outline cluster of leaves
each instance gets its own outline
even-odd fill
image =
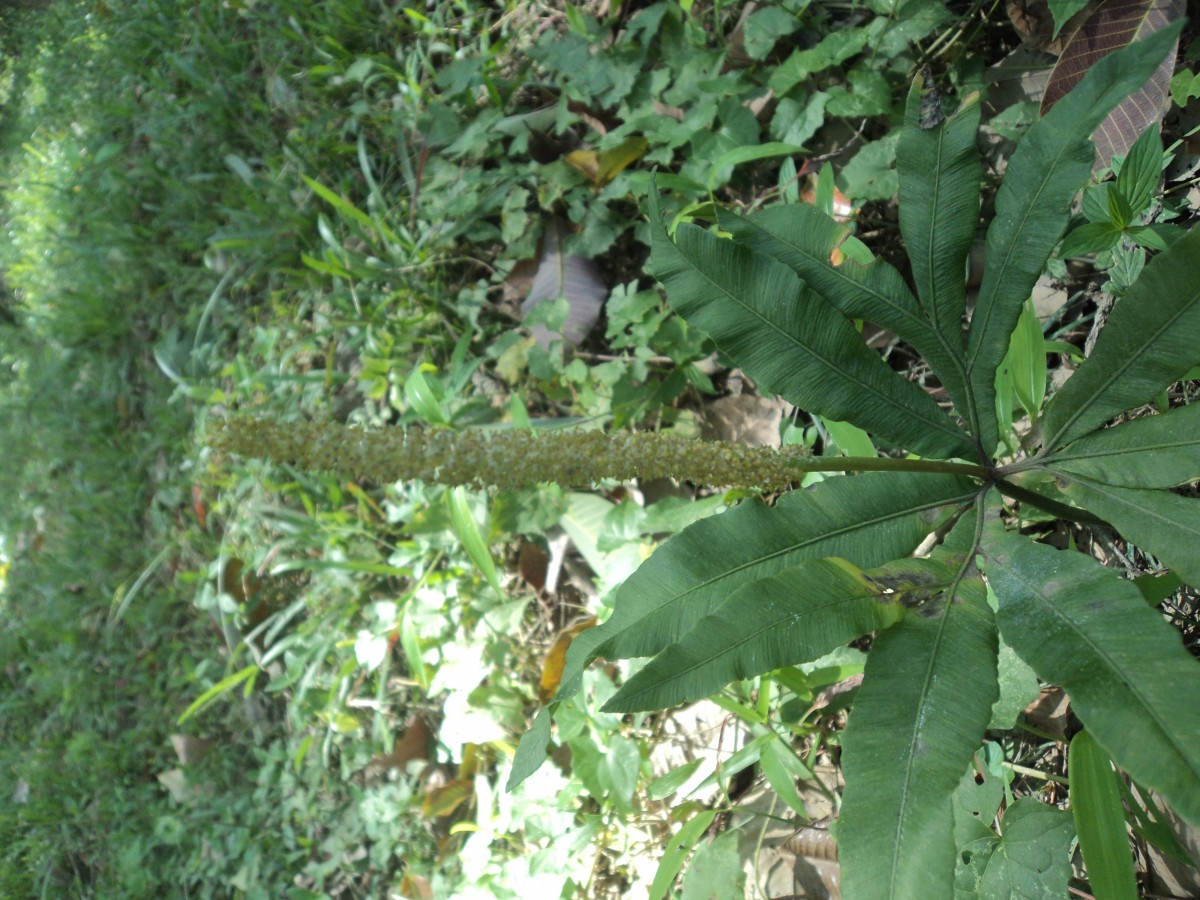
[[[979,84],[982,63],[961,38],[973,19],[933,0],[883,0],[852,8],[787,0],[744,14],[737,4],[625,3],[600,16],[527,4],[250,3],[200,4],[139,0],[121,5],[54,3],[7,31],[0,67],[3,217],[13,240],[0,249],[8,295],[0,296],[4,375],[6,589],[0,601],[0,643],[14,687],[0,706],[6,732],[31,736],[0,754],[16,790],[0,799],[0,893],[152,896],[166,891],[296,897],[386,892],[491,897],[599,892],[598,878],[665,891],[718,811],[708,809],[685,823],[656,879],[645,867],[677,818],[664,803],[688,780],[713,784],[757,763],[793,813],[806,812],[794,780],[813,774],[792,746],[796,733],[837,744],[827,722],[796,723],[821,690],[864,669],[860,650],[732,687],[722,700],[752,731],[752,743],[708,772],[693,763],[637,791],[651,775],[649,719],[558,701],[558,739],[572,751],[572,773],[544,768],[506,795],[511,743],[537,693],[532,647],[551,627],[541,606],[493,560],[488,544],[561,530],[592,569],[600,597],[612,596],[660,539],[725,506],[726,497],[648,503],[545,486],[492,499],[421,484],[366,485],[250,463],[216,471],[188,435],[231,406],[273,416],[456,429],[545,414],[605,418],[618,426],[648,420],[689,433],[681,398],[714,388],[700,362],[714,347],[703,311],[669,308],[636,277],[651,242],[659,271],[667,248],[657,218],[648,232],[640,216],[657,165],[659,186],[682,196],[677,223],[716,215],[711,200],[735,198],[744,210],[800,198],[807,173],[798,148],[817,145],[840,156],[839,188],[856,201],[891,197],[906,166],[895,101],[926,50],[938,49],[963,92]],[[974,424],[962,433],[903,388],[898,403],[932,428],[895,435],[872,420],[877,436],[935,456],[958,452],[984,468]],[[592,265],[592,302],[605,301],[605,329],[572,357],[539,340],[539,327],[568,336],[581,260]],[[498,293],[525,294],[514,265],[523,258],[560,271],[522,334],[492,300]],[[811,403],[816,425],[794,439],[874,453],[849,408]],[[697,855],[684,892],[740,883],[729,840]],[[947,526],[980,490],[969,474],[933,478],[958,487],[917,517]],[[577,650],[566,683],[598,705],[617,693],[609,673],[577,670]],[[1122,236],[1153,234],[1157,224],[1132,191]],[[214,746],[202,760],[172,750],[173,731],[200,732]],[[951,392],[965,417],[993,362]],[[903,333],[951,380],[935,351],[941,329]],[[863,559],[820,571],[831,583],[862,584]],[[1026,409],[1041,403],[1033,376],[1013,386]],[[852,257],[866,250],[820,220],[831,240]],[[815,196],[830,209],[833,170],[824,169]],[[871,386],[889,373],[854,350]],[[552,694],[561,672],[547,663],[542,688]],[[998,432],[1011,439],[1001,391]],[[894,534],[879,547],[905,552]]]
[[[1089,137],[1111,107],[1147,80],[1172,45],[1173,28],[1102,60],[1025,138],[1011,160],[988,234],[985,276],[965,333],[964,263],[974,235],[979,195],[978,100],[970,96],[945,120],[923,121],[920,82],[914,87],[898,143],[901,222],[917,292],[886,264],[838,257],[847,230],[811,207],[776,207],[745,217],[717,209],[719,227],[731,240],[686,223],[668,235],[656,192],[648,205],[655,242],[651,262],[674,307],[766,388],[832,419],[848,419],[888,444],[930,457],[967,459],[957,475],[934,469],[926,459],[895,459],[887,471],[828,481],[767,508],[750,504],[693,526],[668,542],[620,589],[612,618],[574,642],[557,703],[575,695],[579,670],[591,658],[653,657],[603,708],[614,713],[653,710],[708,696],[723,685],[815,659],[864,634],[876,634],[842,744],[846,789],[837,829],[846,895],[953,897],[957,888],[987,893],[1020,878],[995,844],[962,846],[960,783],[987,727],[1011,727],[996,718],[1001,644],[1044,680],[1064,686],[1087,730],[1088,754],[1109,756],[1136,781],[1161,793],[1187,820],[1200,821],[1200,724],[1188,690],[1200,673],[1176,634],[1133,585],[1085,554],[1035,543],[1008,526],[1045,514],[1091,524],[1107,523],[1195,586],[1196,499],[1170,490],[1200,478],[1195,405],[1105,428],[1111,419],[1152,400],[1200,364],[1192,338],[1200,324],[1200,230],[1175,233],[1117,305],[1091,356],[1046,404],[1039,428],[1014,455],[998,439],[1013,423],[997,406],[996,374],[1033,285],[1066,228],[1072,201],[1091,171],[1094,152]],[[957,420],[867,351],[852,324],[857,317],[887,326],[923,352],[956,405]],[[537,768],[547,739],[553,702],[525,739],[511,783]],[[1059,832],[1025,816],[1054,818],[1058,811],[1016,804],[1005,814],[1006,835]],[[1069,823],[1055,843],[1056,868],[1033,887],[1050,893],[1066,890]],[[1087,797],[1086,777],[1107,768],[1079,766],[1079,792]],[[939,537],[933,550],[910,555],[931,532]],[[1101,865],[1094,844],[1084,848],[1089,864]]]

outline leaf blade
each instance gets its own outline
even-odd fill
[[[1044,447],[1050,451],[1082,436],[1116,414],[1145,403],[1200,362],[1200,346],[1194,336],[1200,333],[1200,228],[1193,228],[1170,248],[1150,261],[1137,281],[1115,307],[1090,356],[1048,403],[1044,420]]]
[[[1183,577],[1189,584],[1200,585],[1200,559],[1194,551],[1200,543],[1200,501],[1168,492],[1116,487],[1080,478],[1069,479],[1060,475],[1060,484],[1067,495],[1080,506],[1108,521],[1128,540],[1153,554]]]
[[[1086,435],[1048,457],[1048,463],[1058,470],[1114,486],[1150,489],[1170,488],[1200,479],[1200,404],[1191,404],[1162,414],[1144,417]]]
[[[919,386],[902,378],[864,343],[850,322],[782,264],[687,223],[679,226],[673,243],[661,224],[657,193],[652,191],[650,201],[652,236],[651,271],[667,288],[669,302],[684,318],[706,333],[768,392],[778,393],[790,402],[829,418],[853,422],[886,442],[927,455],[951,456],[971,454],[972,448],[965,435]]]
[[[1072,738],[1068,753],[1068,769],[1070,806],[1092,889],[1099,900],[1136,900],[1138,895],[1134,870],[1125,823],[1125,817],[1116,775],[1107,756],[1089,733],[1085,729]]]
[[[980,115],[979,94],[969,94],[957,111],[934,128],[923,127],[920,121],[924,93],[922,79],[917,77],[910,91],[906,115],[897,150],[897,167],[900,178],[900,224],[912,266],[917,295],[927,317],[948,348],[961,360],[963,352],[962,320],[966,309],[965,264],[974,239],[979,215],[980,165],[976,144]]]
[[[771,508],[750,501],[718,516],[699,521],[670,538],[620,588],[611,619],[579,639],[599,633],[604,639],[601,655],[614,659],[654,655],[686,634],[699,619],[716,609],[732,591],[809,559],[838,556],[867,569],[909,554],[928,533],[937,529],[974,498],[979,488],[970,480],[956,476],[923,476],[917,473],[869,473],[854,478],[829,478],[807,491],[790,493]]]
[[[954,860],[952,797],[988,722],[991,707],[998,693],[996,678],[997,635],[982,581],[976,576],[964,582],[955,602],[936,620],[913,614],[878,637],[873,645],[843,741],[843,766],[846,782],[838,841],[846,895],[896,898],[952,896]]]
[[[1200,668],[1183,647],[1178,634],[1153,610],[1144,603],[1137,588],[1081,553],[1056,550],[1007,532],[998,521],[989,524],[982,543],[986,573],[999,602],[997,620],[1004,638],[1043,679],[1063,685],[1083,722],[1113,760],[1139,782],[1158,791],[1187,819],[1200,822],[1200,712],[1193,700],[1200,686]]]
[[[806,561],[771,577],[751,583],[730,596],[727,601],[636,673],[603,708],[608,712],[630,712],[660,709],[706,697],[732,682],[760,675],[778,668],[815,659],[871,631],[890,627],[904,614],[901,604],[882,602],[879,591],[858,568],[839,558],[825,558]]]
[[[1006,176],[996,196],[996,216],[988,230],[985,273],[968,333],[967,364],[968,383],[978,402],[970,428],[988,450],[999,441],[995,410],[995,371],[1007,351],[1009,339],[1021,309],[1068,222],[1071,201],[1090,174],[1095,153],[1088,137],[1112,107],[1149,78],[1177,37],[1179,27],[1168,27],[1137,43],[1104,57],[1090,69],[1082,81],[1027,132],[1009,163]]]

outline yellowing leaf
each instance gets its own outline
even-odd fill
[[[645,138],[640,136],[627,139],[613,148],[599,152],[591,149],[579,149],[567,154],[565,158],[566,163],[579,171],[597,187],[602,187],[611,181],[623,170],[642,156],[647,151],[648,143]]]
[[[539,700],[544,705],[556,694],[562,678],[566,654],[573,639],[584,631],[597,625],[595,617],[588,618],[561,632],[545,659],[539,687]]]

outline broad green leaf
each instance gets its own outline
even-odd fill
[[[753,582],[730,596],[715,612],[701,620],[685,635],[637,672],[603,708],[608,712],[655,710],[703,698],[729,684],[786,666],[815,659],[871,631],[889,628],[905,614],[901,602],[889,602],[864,572],[841,558],[809,560],[769,578]]]
[[[1046,899],[1065,897],[1071,873],[1070,847],[1074,833],[1069,813],[1027,797],[1016,801],[1006,810],[1001,823],[1002,835],[978,840],[961,849],[960,856],[974,877],[969,889],[960,882],[956,897],[995,900],[1014,898]]]
[[[782,801],[800,817],[808,818],[808,811],[795,785],[795,778],[811,779],[814,775],[790,747],[778,737],[765,747],[759,761],[760,767],[768,783]]]
[[[877,451],[869,436],[861,429],[849,423],[830,420],[822,420],[827,432],[835,447],[838,455],[844,456],[866,458],[878,456]],[[828,447],[823,453],[829,455]]]
[[[1057,470],[1115,486],[1148,489],[1170,488],[1200,479],[1200,404],[1192,404],[1157,415],[1147,416],[1085,435],[1047,458],[1047,464]]]
[[[552,705],[539,710],[529,730],[522,736],[517,749],[505,788],[510,792],[535,773],[545,761],[552,731],[552,717],[556,706]]]
[[[870,473],[859,476],[829,478],[807,490],[788,493],[773,508],[750,500],[725,513],[698,522],[667,540],[620,588],[610,620],[581,636],[568,652],[568,670],[583,657],[575,644],[593,634],[605,639],[597,654],[613,659],[655,655],[678,640],[737,589],[808,560],[836,556],[868,569],[909,554],[929,534],[974,500],[979,488],[970,480],[961,477],[912,473]]]
[[[718,179],[718,174],[727,167],[735,167],[744,163],[768,158],[789,157],[805,152],[803,147],[781,142],[769,142],[761,144],[739,146],[720,155],[711,163],[708,183],[710,191]]]
[[[1044,680],[1060,684],[1069,694],[1076,712],[1111,758],[1141,784],[1158,791],[1188,820],[1200,823],[1200,708],[1194,700],[1200,693],[1200,665],[1186,652],[1176,631],[1144,603],[1137,587],[1082,553],[1056,550],[1009,532],[996,520],[986,528],[982,546],[986,562],[985,572],[1000,604],[997,619],[1005,639]]]
[[[987,766],[979,762],[977,753],[967,768],[952,797],[952,805],[954,817],[954,839],[956,846],[961,847],[981,838],[994,837],[992,824],[1004,799],[1005,785],[1003,778],[990,773]]]
[[[831,257],[849,238],[850,230],[814,207],[800,204],[771,207],[745,218],[718,208],[719,225],[740,243],[789,267],[844,315],[850,318],[861,318],[897,334],[918,349],[934,369],[956,402],[967,403],[961,339],[951,344],[934,329],[897,269],[878,259],[866,266],[848,257],[835,266]]]
[[[1089,432],[1113,416],[1154,399],[1163,390],[1200,362],[1200,259],[1200,228],[1192,228],[1187,235],[1150,261],[1141,276],[1116,305],[1091,355],[1047,405],[1043,425],[1044,446],[1051,451]]]
[[[1088,137],[1115,105],[1150,78],[1177,38],[1179,27],[1167,27],[1148,38],[1104,57],[1093,65],[1081,82],[1028,131],[1011,159],[996,198],[996,216],[988,230],[984,276],[969,330],[967,357],[968,383],[978,402],[968,424],[985,449],[994,448],[999,440],[994,410],[995,370],[1007,352],[1008,342],[1021,309],[1068,222],[1071,202],[1090,174],[1095,153]]]
[[[1200,500],[1175,494],[1171,492],[1115,487],[1083,479],[1070,479],[1060,475],[1060,486],[1068,497],[1080,506],[1109,522],[1128,540],[1156,556],[1159,560],[1179,573],[1190,584],[1200,587],[1200,556],[1195,552],[1200,543]]]
[[[705,333],[765,390],[819,415],[855,423],[881,441],[925,455],[962,456],[972,452],[965,435],[919,386],[900,377],[866,344],[850,322],[783,264],[687,223],[679,225],[674,244],[662,226],[656,191],[650,194],[653,274],[665,285],[670,303],[689,323]]]
[[[782,95],[809,76],[844,61],[859,52],[886,27],[887,21],[879,17],[863,28],[844,28],[832,31],[810,49],[794,51],[788,59],[776,67],[770,78],[770,86],[778,95]]]
[[[690,863],[683,879],[679,900],[711,900],[715,898],[727,898],[743,897],[746,876],[739,851],[739,834],[737,830],[730,830],[719,835],[714,839],[700,845]]]
[[[1055,26],[1052,36],[1053,41],[1057,39],[1061,30],[1070,18],[1084,8],[1089,0],[1049,0],[1048,4],[1053,17]]]
[[[1073,230],[1063,241],[1058,250],[1058,258],[1068,259],[1086,254],[1103,252],[1112,249],[1119,241],[1122,235],[1121,230],[1108,220],[1101,222],[1089,222]]]
[[[968,95],[954,114],[930,128],[920,121],[923,102],[934,101],[940,116],[940,97],[918,77],[910,90],[904,127],[897,148],[897,166],[900,178],[899,214],[901,227],[922,309],[949,353],[961,362],[963,354],[963,320],[966,304],[965,274],[967,257],[974,240],[979,217],[980,185],[980,162],[976,144],[980,117],[979,94]]]
[[[1092,891],[1097,900],[1137,900],[1138,893],[1121,797],[1115,772],[1108,757],[1086,730],[1075,735],[1069,746],[1068,766],[1070,806]]]
[[[933,619],[911,614],[875,639],[843,740],[843,768],[846,784],[839,827],[839,851],[845,897],[928,898],[952,896],[956,856],[952,798],[973,752],[978,748],[997,694],[996,671],[997,634],[979,574],[968,573],[944,614]]]

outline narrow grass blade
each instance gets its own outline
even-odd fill
[[[1138,893],[1121,797],[1116,781],[1118,777],[1108,757],[1086,730],[1080,732],[1071,740],[1068,757],[1068,769],[1070,805],[1092,892],[1097,900],[1137,900]]]

